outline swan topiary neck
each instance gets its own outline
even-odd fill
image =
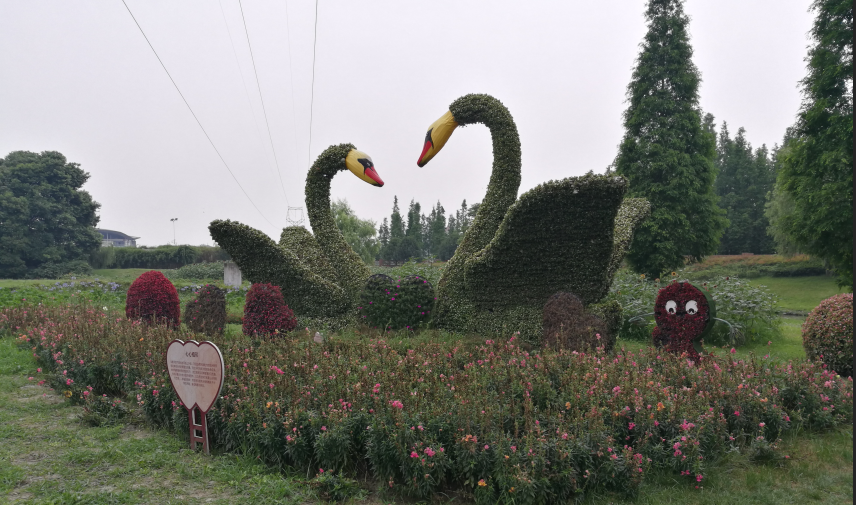
[[[508,209],[516,200],[521,178],[521,147],[516,125],[509,111],[497,98],[484,94],[470,94],[459,98],[450,105],[449,109],[457,123],[461,126],[478,123],[484,124],[491,133],[493,152],[493,165],[487,193],[484,198],[474,220],[454,255],[466,258],[484,248],[495,235]]]
[[[357,298],[365,280],[370,274],[368,267],[347,243],[338,228],[331,210],[330,193],[330,184],[333,177],[339,172],[346,169],[345,160],[351,150],[356,148],[351,144],[342,144],[329,147],[318,157],[308,172],[305,190],[305,200],[307,207],[307,213],[317,242],[336,274],[336,283],[345,290],[349,297]]]

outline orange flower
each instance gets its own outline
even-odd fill
[[[659,411],[664,409],[665,407],[663,403],[662,402],[658,402],[657,406],[657,410]]]

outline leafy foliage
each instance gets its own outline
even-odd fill
[[[778,225],[797,245],[800,250],[828,261],[839,275],[839,284],[853,288],[853,3],[847,0],[816,0],[811,7],[818,14],[810,34],[814,42],[808,53],[808,73],[802,82],[804,100],[792,130],[780,154],[782,160],[777,186],[791,197],[793,206],[787,214],[780,217]]]
[[[645,16],[649,26],[627,91],[629,104],[624,114],[625,133],[615,163],[616,173],[627,178],[630,197],[645,197],[651,204],[651,216],[637,230],[627,258],[632,268],[653,278],[682,266],[687,256],[697,260],[716,251],[727,222],[722,211],[716,205],[717,198],[712,188],[716,174],[713,162],[715,155],[715,134],[702,126],[701,114],[698,108],[700,75],[693,62],[688,30],[689,20],[683,10],[681,0],[649,0]]]
[[[297,324],[293,311],[286,305],[279,287],[274,285],[263,283],[257,283],[252,285],[246,296],[242,329],[244,335],[268,337],[276,333],[283,333],[293,330]]]
[[[803,345],[809,359],[820,360],[831,369],[844,376],[851,377],[853,370],[853,293],[847,293],[834,296],[825,300],[809,313],[802,328],[803,336]]]
[[[373,328],[414,330],[426,327],[430,320],[435,300],[433,286],[428,280],[415,275],[396,279],[383,274],[376,274],[369,277],[360,298],[361,307],[358,307],[361,322]]]
[[[133,319],[140,319],[149,324],[164,324],[174,328],[180,325],[180,307],[178,295],[175,287],[161,272],[153,270],[142,274],[132,283],[127,292],[126,299],[126,317]]]
[[[362,259],[367,264],[372,264],[378,254],[380,246],[376,238],[377,233],[374,222],[370,220],[363,220],[358,217],[351,208],[346,200],[341,199],[332,203],[331,209],[338,228],[347,243]]]
[[[85,261],[90,253],[101,245],[101,236],[94,228],[99,219],[95,212],[100,206],[87,191],[81,189],[90,176],[75,163],[69,163],[60,152],[46,151],[39,154],[26,151],[15,151],[0,159],[0,257],[0,278],[44,277],[57,278],[69,273],[88,273]]]
[[[705,343],[715,345],[741,345],[746,339],[764,342],[776,339],[780,334],[780,321],[778,315],[778,298],[763,286],[755,286],[735,276],[714,276],[694,281],[707,291],[716,305],[717,317],[730,322],[731,328],[723,323],[716,323],[710,333],[704,337]],[[657,296],[670,280],[649,279],[623,270],[617,275],[611,290],[611,296],[620,302],[624,310],[624,318],[621,324],[621,337],[636,340],[649,341],[655,326],[636,316],[648,315],[656,303]],[[683,272],[670,276],[671,280],[685,279]],[[636,317],[637,324],[629,322]]]
[[[827,270],[819,259],[813,258],[806,255],[794,255],[789,257],[777,255],[740,255],[738,256],[713,256],[706,258],[705,262],[692,264],[681,270],[682,275],[691,280],[701,279],[706,280],[718,277],[734,276],[742,278],[755,278],[764,276],[781,277],[817,276],[826,274]]]
[[[193,331],[212,337],[223,333],[226,322],[226,292],[215,285],[206,285],[196,292],[196,297],[187,303],[184,312],[184,323]]]
[[[275,467],[321,468],[351,477],[366,472],[392,491],[424,498],[451,489],[468,491],[482,502],[557,503],[605,491],[633,494],[656,469],[692,485],[705,476],[710,462],[734,450],[754,454],[774,450],[778,438],[790,432],[851,425],[853,416],[853,383],[812,362],[785,363],[712,356],[697,366],[654,351],[583,354],[578,352],[546,350],[534,356],[519,347],[517,338],[469,345],[462,342],[432,343],[414,350],[411,344],[369,339],[318,345],[304,339],[283,338],[254,344],[252,338],[239,335],[223,349],[227,375],[222,395],[207,416],[212,445],[228,452],[243,452]],[[162,327],[148,328],[79,307],[37,307],[36,326],[26,326],[34,311],[20,308],[0,312],[0,327],[20,326],[20,342],[33,350],[46,374],[63,380],[61,391],[69,391],[72,399],[91,386],[98,395],[112,387],[136,402],[151,422],[186,434],[187,415],[170,387],[162,350],[172,338],[190,338]]]
[[[602,346],[604,351],[608,352],[612,350],[615,344],[616,335],[607,333],[608,328],[603,321],[585,310],[582,300],[574,294],[565,292],[559,292],[550,297],[546,303],[543,312],[543,340],[545,344],[558,348],[587,352],[591,352]]]

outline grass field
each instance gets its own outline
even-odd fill
[[[751,280],[752,284],[767,286],[773,292],[779,296],[779,306],[785,312],[805,314],[817,306],[822,300],[843,292],[837,285],[834,277],[824,276],[811,276],[809,277],[761,277]]]

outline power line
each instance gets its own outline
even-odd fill
[[[245,91],[245,96],[253,118],[253,123],[257,133],[258,138],[263,148],[263,140],[258,126],[257,121],[251,101],[248,90],[241,68],[234,42],[231,36],[231,32],[222,4],[222,0],[219,0],[219,4],[221,12],[227,31],[235,60]],[[269,165],[269,157],[268,160],[268,164],[273,172],[277,169]]]
[[[285,6],[288,49],[289,72],[291,92],[292,109],[293,135],[294,145],[298,146],[297,137],[296,110],[294,91],[294,85],[292,61],[292,57],[291,53],[292,47],[290,40],[290,22],[288,10],[288,0],[284,1]],[[295,160],[295,166],[299,166],[298,153],[297,149],[293,149]]]
[[[271,134],[262,92],[260,88],[260,82],[258,77],[252,49],[242,6],[241,0],[238,0],[244,26],[249,49],[250,51],[254,72],[261,101],[265,120],[272,150],[274,157],[281,186],[287,205],[289,204],[287,196],[284,187],[274,145]]]
[[[308,165],[311,165],[311,149],[312,127],[314,103],[314,91],[315,69],[317,38],[318,5],[318,0],[315,1],[315,25],[314,32],[313,55],[312,80],[310,114],[309,136],[308,157]]]
[[[143,36],[163,68],[199,126],[202,130],[209,142],[236,183],[253,206],[266,221],[272,226],[274,226],[259,209],[246,192],[230,168],[194,112],[191,107],[162,61],[151,43],[125,1],[126,0],[122,0],[123,3]]]

